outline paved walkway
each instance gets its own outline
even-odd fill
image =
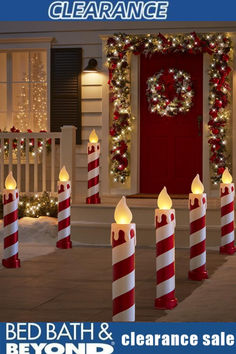
[[[75,247],[70,250],[57,250],[53,247],[43,249],[41,245],[22,245],[21,258],[25,259],[20,269],[0,269],[0,321],[111,321],[111,249],[102,247]],[[211,278],[203,285],[198,282],[188,281],[186,276],[188,269],[188,250],[176,250],[176,294],[179,300],[179,306],[171,311],[159,311],[154,309],[155,285],[155,249],[137,249],[136,256],[136,321],[143,321],[227,321],[236,320],[236,303],[235,299],[236,279],[235,275],[236,257],[228,257],[221,256],[215,251],[208,251],[208,270]],[[45,255],[35,257],[36,253],[41,254],[44,250]],[[227,306],[221,306],[227,302]]]

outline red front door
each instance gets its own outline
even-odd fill
[[[202,179],[202,103],[203,81],[203,58],[202,54],[195,55],[187,54],[170,54],[166,55],[156,54],[151,57],[146,57],[141,54],[140,65],[140,193],[159,193],[165,184],[169,193],[174,194],[185,194],[189,193],[192,180],[198,172]],[[148,108],[148,102],[146,97],[147,79],[160,70],[174,68],[185,71],[191,75],[194,93],[193,104],[189,112],[170,117],[162,117],[156,113],[151,113]]]

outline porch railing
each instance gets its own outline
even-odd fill
[[[20,192],[28,195],[35,194],[46,191],[53,195],[56,193],[56,186],[60,169],[64,164],[70,174],[73,185],[74,167],[74,157],[67,154],[75,153],[75,136],[76,128],[72,126],[64,126],[60,129],[63,131],[56,133],[22,133],[0,132],[0,189],[3,191],[5,179],[9,171],[13,171],[14,176],[17,181],[17,185]]]

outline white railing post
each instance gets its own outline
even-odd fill
[[[71,191],[72,189],[72,201],[75,200],[76,191],[75,188],[75,158],[76,150],[75,152],[76,144],[76,129],[78,129],[74,126],[65,126],[61,127],[61,129],[62,133],[60,147],[60,167],[61,169],[64,164],[70,176],[72,186]]]

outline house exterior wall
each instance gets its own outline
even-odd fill
[[[101,70],[98,74],[82,73],[82,145],[77,146],[75,159],[76,163],[76,189],[77,201],[84,199],[87,189],[87,142],[90,131],[95,128],[97,133],[100,138],[102,147],[101,166],[101,191],[105,194],[109,194],[110,190],[108,186],[109,179],[108,168],[109,163],[108,158],[109,146],[108,148],[109,107],[107,81],[107,73],[104,67],[105,58],[104,45],[106,37],[114,33],[121,32],[140,34],[161,32],[166,33],[191,32],[191,31],[206,32],[236,32],[236,22],[146,22],[83,22],[0,22],[0,42],[5,42],[7,47],[8,40],[12,41],[27,38],[32,40],[42,38],[51,38],[51,47],[55,48],[72,47],[80,47],[83,51],[83,67],[87,65],[89,58],[94,58],[98,61],[98,65]],[[236,179],[236,167],[234,164],[234,175]],[[235,144],[233,147],[233,157],[236,149]],[[233,134],[235,135],[235,124],[233,124]],[[236,78],[234,73],[234,88]],[[234,117],[236,109],[234,103]],[[236,122],[235,116],[232,122]]]

